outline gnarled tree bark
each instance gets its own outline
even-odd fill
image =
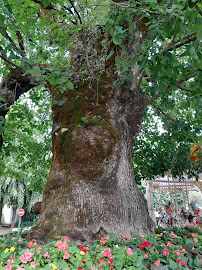
[[[35,227],[31,236],[46,241],[58,235],[67,235],[75,241],[88,241],[99,238],[107,234],[113,234],[119,237],[126,232],[129,237],[139,234],[154,232],[154,224],[149,215],[146,200],[134,181],[132,162],[132,153],[134,141],[139,132],[143,118],[142,114],[145,108],[146,100],[140,88],[142,76],[138,65],[131,69],[131,73],[134,79],[125,87],[121,86],[114,88],[113,84],[117,77],[115,73],[115,56],[120,53],[119,48],[113,48],[113,43],[108,51],[113,50],[117,52],[105,63],[105,71],[99,80],[92,85],[88,83],[78,83],[73,91],[68,90],[59,95],[54,86],[50,86],[53,101],[52,110],[53,127],[52,134],[52,150],[53,154],[52,163],[46,186],[44,192],[39,226]],[[135,53],[143,38],[144,32],[137,30],[130,53]],[[64,104],[60,106],[56,104],[59,99]]]

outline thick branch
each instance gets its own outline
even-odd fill
[[[163,111],[162,112],[161,108],[153,104],[152,105],[153,107],[157,109],[160,113],[167,117],[169,120],[174,121],[176,120],[174,119],[167,114]]]
[[[16,51],[20,53],[21,56],[24,56],[24,51],[23,51],[17,47],[15,43],[6,31],[6,36],[10,42],[16,50]]]
[[[174,41],[175,37],[173,39],[167,46],[167,47],[161,50],[160,53],[161,54],[162,54],[166,51],[172,51],[174,49],[179,48],[185,45],[186,44],[192,43],[191,42],[196,40],[196,34],[195,32],[187,35],[186,35],[180,39],[179,39],[176,41]],[[181,43],[181,40],[185,40],[183,41]]]
[[[119,6],[125,8],[129,8],[130,6],[131,5],[127,5],[124,3],[118,3],[122,1],[117,0],[119,1],[115,1],[109,0],[110,3],[116,6]]]
[[[3,48],[0,46],[0,51],[1,53],[0,58],[11,65],[17,68],[19,68],[19,66],[12,62],[8,60],[6,56],[1,52],[3,52]]]
[[[25,51],[23,39],[21,34],[20,31],[16,31],[16,33],[18,40],[19,46],[23,54],[23,57],[25,55]]]
[[[61,7],[63,8],[69,12],[71,14],[75,16],[75,15],[71,9],[66,7]],[[74,25],[75,25],[79,24],[77,22],[77,18],[76,21],[70,20]]]
[[[194,89],[187,88],[182,86],[179,84],[178,83],[177,87],[182,90],[185,91],[192,93],[196,92],[195,91]]]
[[[77,15],[80,22],[82,25],[82,20],[79,13],[75,7],[73,1],[71,0],[68,1],[71,3],[72,7]]]
[[[177,81],[176,85],[179,89],[193,93],[195,91],[192,89],[186,88],[181,86],[181,84],[182,84],[192,78],[196,76],[194,75],[198,74],[196,72],[192,74],[191,75],[186,77],[183,79]],[[145,107],[149,105],[154,101],[158,99],[160,97],[159,93],[154,94],[152,97],[151,97],[146,100],[145,103]],[[166,92],[170,92],[172,89],[173,88],[169,86],[169,88],[168,86]]]
[[[154,94],[152,97],[151,97],[146,100],[145,103],[145,107],[151,104],[152,104],[152,102],[156,100],[160,97],[159,93]],[[168,92],[172,90],[171,86],[170,88],[169,86],[166,91]]]
[[[23,94],[32,88],[38,85],[39,84],[35,79],[34,74],[30,74],[24,75],[24,70],[19,67],[15,67],[17,68],[10,69],[10,73],[4,78],[3,79],[0,85],[0,96],[4,98],[5,102],[5,103],[1,104],[0,109],[0,116],[5,117],[5,116],[8,111],[10,106]],[[0,135],[0,147],[2,146],[3,142],[2,135]]]
[[[202,16],[202,11],[198,5],[197,4],[201,1],[196,1],[195,3],[195,7],[197,11],[198,11],[201,16]]]
[[[181,47],[192,42],[193,41],[195,41],[197,39],[195,35],[194,37],[188,39],[184,42],[183,42],[176,44],[173,46],[167,49],[167,51],[172,51],[174,49],[180,48]]]

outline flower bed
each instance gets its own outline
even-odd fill
[[[42,269],[46,270],[65,269],[73,269],[77,270],[88,269],[96,270],[115,269],[119,270],[122,269],[134,270],[151,269],[160,269],[164,270],[169,269],[202,269],[202,233],[198,228],[193,229],[187,228],[183,229],[173,228],[172,231],[164,231],[160,228],[155,235],[147,235],[137,236],[129,240],[126,234],[122,236],[121,242],[113,236],[109,235],[99,241],[95,241],[90,247],[85,246],[81,244],[77,245],[71,242],[67,236],[63,237],[57,237],[57,239],[45,245],[41,245],[36,242],[27,242],[15,234],[9,234],[0,237],[0,269],[8,270],[13,269],[21,270],[25,269]]]

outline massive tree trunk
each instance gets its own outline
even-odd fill
[[[32,236],[47,241],[58,235],[66,235],[75,241],[87,241],[99,238],[107,234],[113,234],[119,237],[126,232],[129,238],[135,234],[150,233],[154,232],[154,224],[149,215],[146,200],[136,184],[133,173],[132,158],[133,144],[139,132],[143,118],[143,112],[146,102],[140,88],[142,74],[138,65],[131,67],[131,75],[134,79],[129,82],[127,87],[122,86],[112,87],[119,75],[115,72],[115,56],[121,54],[120,48],[111,43],[107,50],[116,52],[105,64],[105,72],[98,80],[91,84],[89,80],[75,84],[75,90],[68,90],[61,94],[57,91],[57,87],[50,86],[52,97],[52,117],[53,121],[52,138],[52,149],[53,155],[51,168],[44,191],[39,225],[34,230]],[[135,54],[145,35],[145,29],[138,28],[136,33],[130,34],[134,44],[129,45],[129,36],[125,43],[128,53]],[[87,58],[85,66],[90,66]]]
[[[63,95],[57,94],[51,86],[53,101],[62,100],[63,106],[52,105],[53,128],[52,139],[52,146],[53,156],[51,168],[45,188],[43,197],[42,210],[40,217],[40,224],[35,229],[34,233],[37,237],[46,241],[58,235],[68,235],[71,239],[80,241],[97,239],[106,234],[113,234],[119,237],[126,232],[129,237],[136,234],[149,233],[153,232],[154,224],[149,216],[144,196],[135,183],[132,164],[132,152],[134,141],[139,131],[142,121],[142,114],[144,107],[144,100],[138,93],[122,87],[116,90],[112,89],[112,78],[105,72],[100,81],[91,87],[87,85],[78,85],[78,89],[74,91],[66,91]],[[97,99],[98,105],[91,105],[96,103]]]

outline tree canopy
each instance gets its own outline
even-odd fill
[[[189,167],[189,174],[201,167],[188,159],[190,143],[197,142],[200,135],[200,79],[201,57],[199,48],[201,36],[201,4],[197,1],[187,1],[179,0],[174,2],[153,0],[141,1],[68,1],[36,1],[32,0],[22,1],[1,0],[0,29],[1,46],[0,51],[2,76],[5,77],[11,69],[22,67],[25,74],[36,74],[36,84],[46,88],[48,83],[58,86],[58,91],[63,92],[66,88],[73,89],[75,83],[79,78],[84,80],[89,77],[94,81],[102,72],[102,64],[99,56],[96,63],[94,55],[87,56],[91,47],[86,35],[99,35],[97,26],[105,26],[106,32],[111,37],[108,42],[113,43],[116,50],[121,49],[123,53],[119,54],[113,50],[107,53],[107,41],[105,40],[105,49],[102,53],[107,60],[115,54],[116,68],[119,75],[115,85],[121,84],[126,85],[130,82],[135,72],[142,80],[140,86],[150,106],[145,111],[145,119],[141,134],[134,147],[134,160],[136,179],[149,178],[172,169],[173,175],[180,175],[185,168]],[[32,133],[31,129],[36,127],[36,123],[30,122],[29,128],[16,126],[9,120],[13,118],[16,125],[16,117],[20,119],[29,118],[30,110],[23,104],[18,104],[19,111],[10,111],[8,125],[1,128],[1,132],[6,130],[5,151],[12,152],[13,140],[16,130]],[[131,41],[137,27],[142,21],[146,38],[138,47],[138,53],[134,54],[123,44],[128,35]],[[70,67],[70,63],[77,47],[73,47],[78,42],[86,54],[75,60],[81,64],[80,74]],[[19,148],[21,152],[15,161],[22,161],[24,154],[27,136],[24,136],[23,144]],[[162,123],[164,132],[160,135],[153,120],[157,116]],[[46,98],[37,92],[33,97],[34,101]],[[5,99],[1,97],[1,108],[7,106]],[[20,162],[22,167],[28,166],[32,169],[32,164]],[[4,124],[4,116],[1,116],[1,123]],[[78,37],[85,32],[84,39]],[[55,101],[55,103],[62,104],[62,100]],[[33,144],[32,151],[38,148]],[[139,63],[135,68],[134,63]],[[9,125],[13,127],[11,132]],[[134,71],[130,72],[133,66]],[[127,27],[123,24],[128,23]],[[27,157],[29,161],[29,152]]]

